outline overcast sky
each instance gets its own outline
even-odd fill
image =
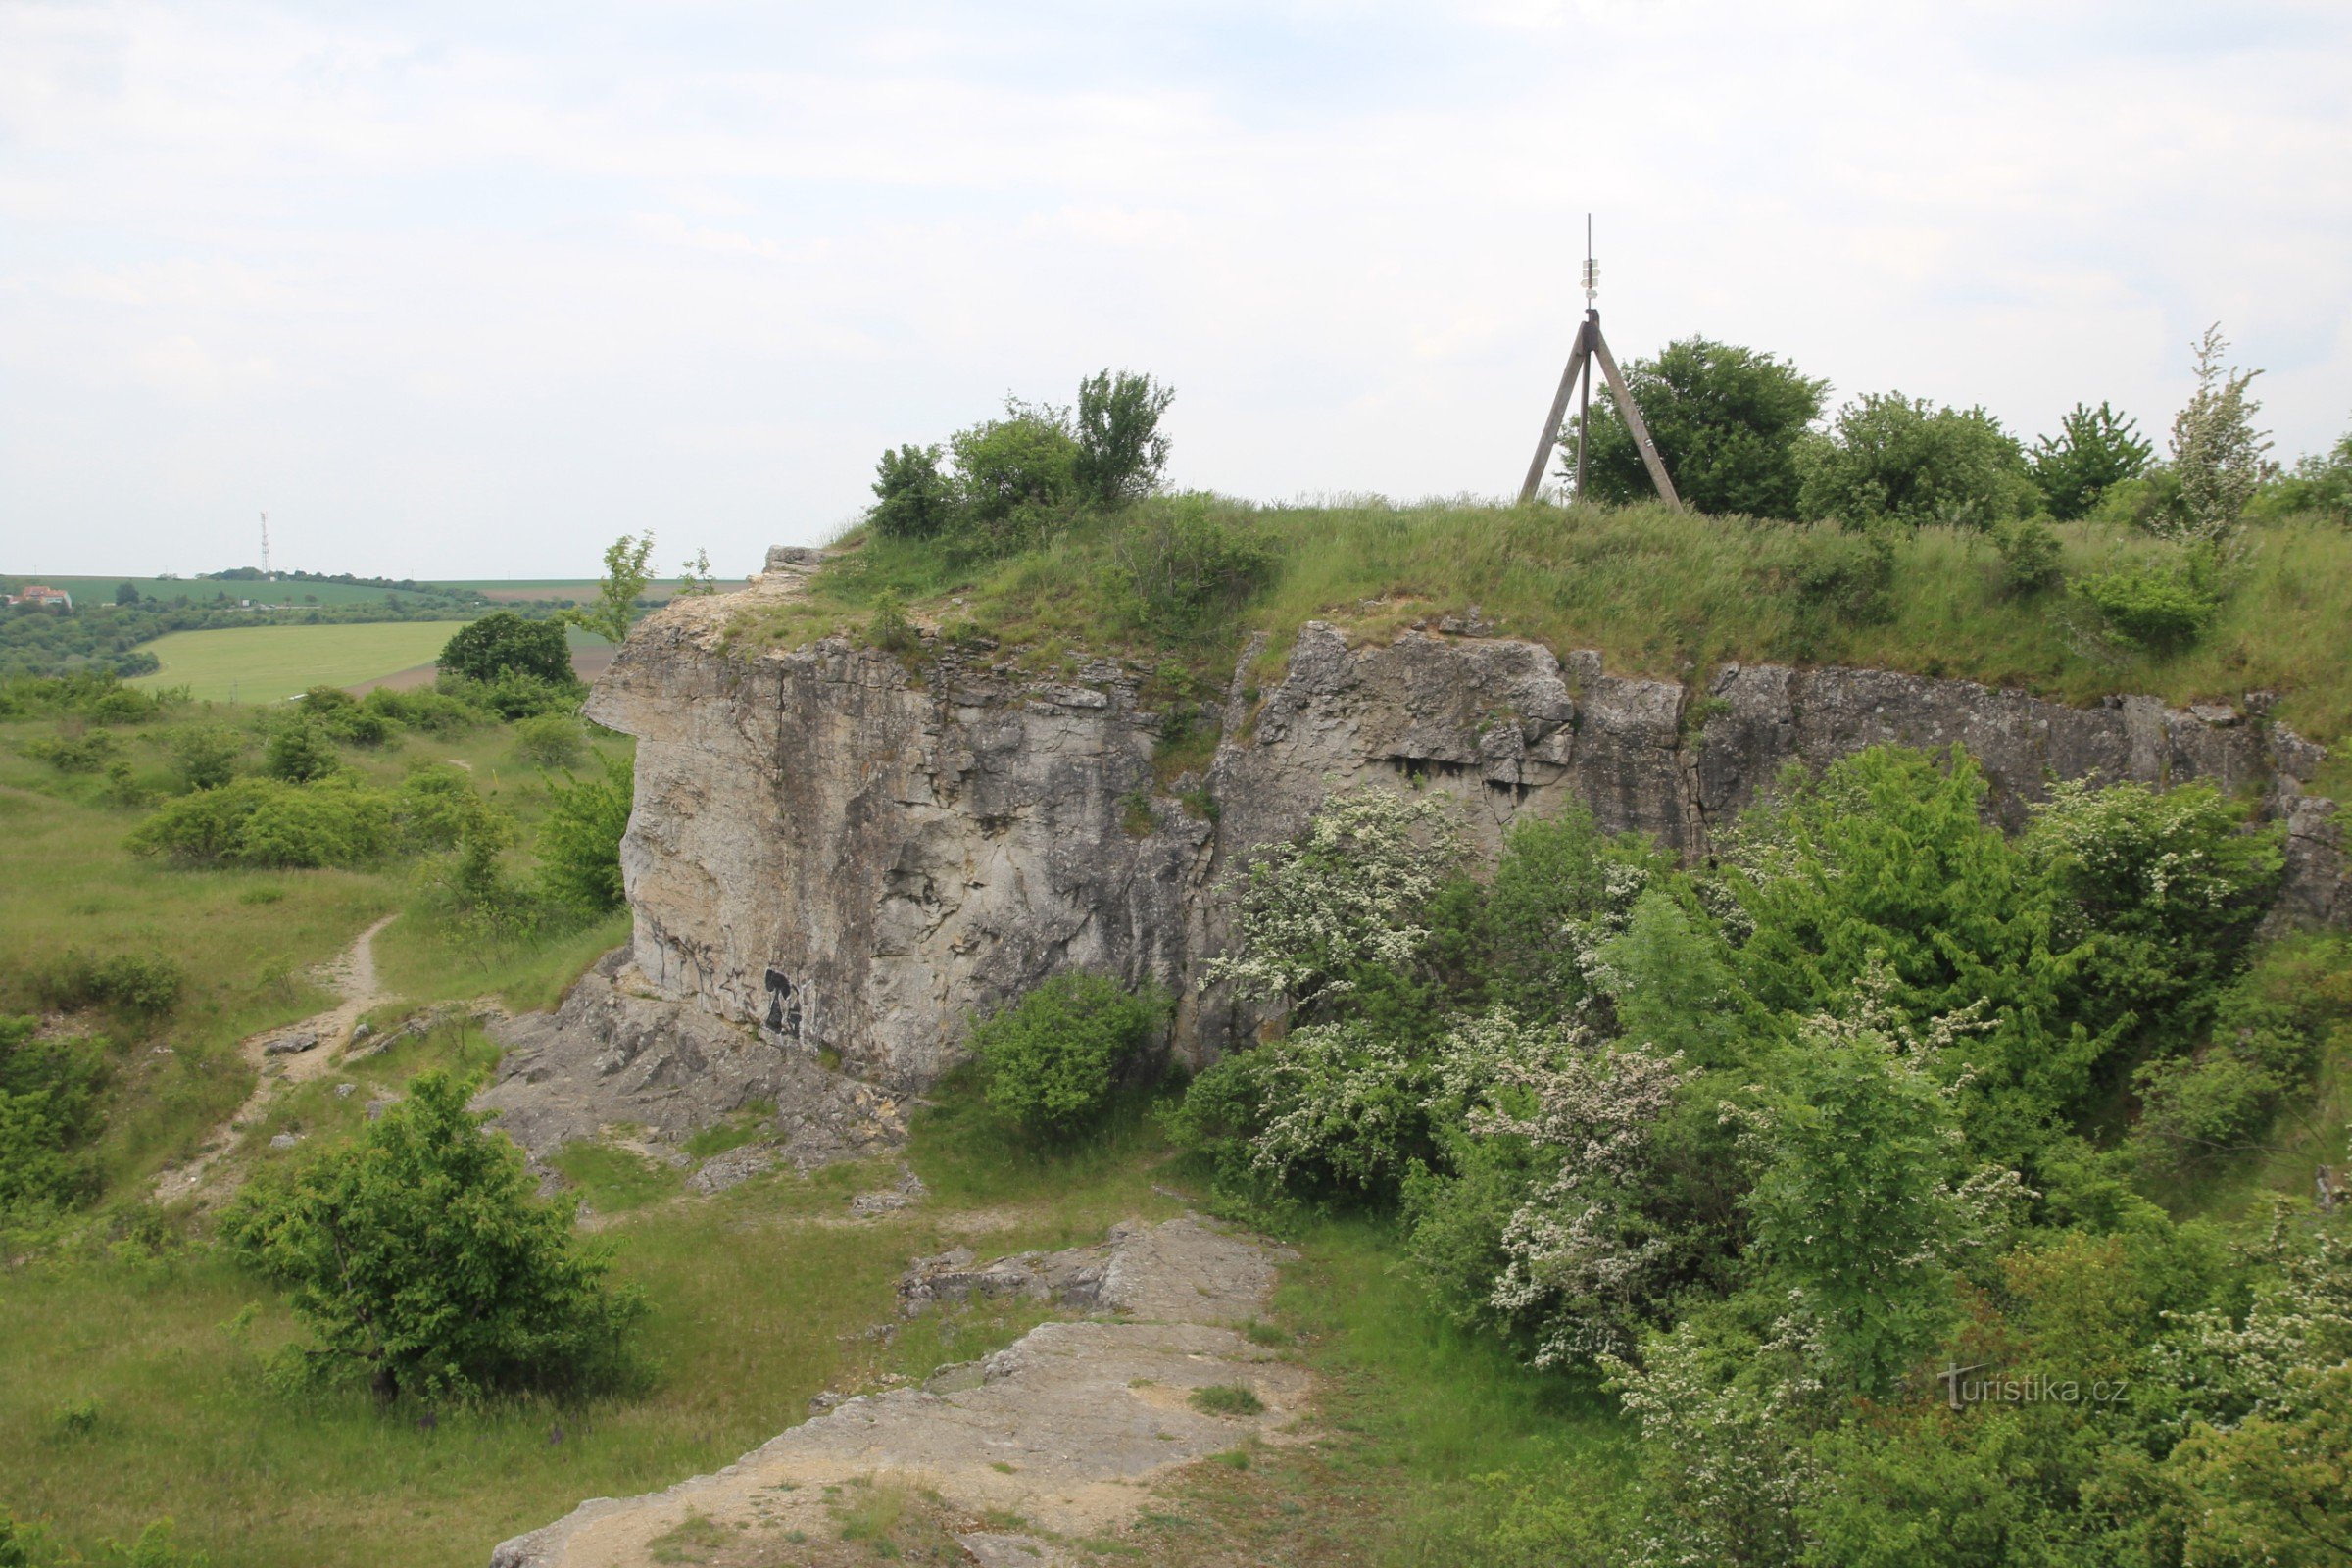
[[[885,443],[939,439],[1015,395],[1067,401],[1080,375],[1104,365],[1148,369],[1175,385],[1173,482],[1268,499],[1336,492],[1499,494],[1516,487],[1573,328],[1585,211],[1597,214],[1604,322],[1621,358],[1695,332],[1785,354],[1845,395],[1888,389],[1987,408],[2030,436],[2079,399],[2112,399],[2160,436],[2186,390],[2190,338],[2217,318],[2250,366],[2282,456],[2325,446],[2352,422],[2352,4],[1697,3],[859,5],[596,4],[63,5],[0,0],[0,571],[194,571],[255,561],[257,513],[269,510],[278,565],[421,576],[590,575],[612,535],[653,527],[665,570],[700,545],[723,573],[752,570],[767,543],[819,540],[855,516]]]

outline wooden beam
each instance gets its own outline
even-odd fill
[[[1621,415],[1634,438],[1650,476],[1661,498],[1670,506],[1680,509],[1682,505],[1650,434],[1609,350],[1595,325],[1592,330],[1592,345]]]
[[[1533,500],[1543,480],[1545,467],[1558,440],[1570,397],[1580,377],[1586,373],[1588,361],[1592,345],[1597,342],[1597,332],[1589,319],[1579,325],[1579,330],[1519,497],[1523,505]]]

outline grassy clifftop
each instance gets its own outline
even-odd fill
[[[2115,635],[2092,607],[2065,588],[2013,589],[1994,545],[1981,532],[1932,527],[1872,542],[1840,528],[1704,516],[1647,505],[1615,510],[1448,502],[1265,507],[1198,495],[1151,499],[1118,517],[1082,519],[1038,548],[996,560],[970,560],[934,543],[849,534],[800,602],[739,615],[733,639],[744,650],[798,645],[834,631],[868,632],[887,596],[919,627],[952,638],[986,637],[1031,667],[1051,668],[1087,654],[1111,654],[1216,679],[1250,631],[1269,633],[1263,671],[1273,673],[1300,624],[1320,617],[1369,641],[1476,606],[1497,630],[1561,648],[1598,648],[1618,672],[1696,679],[1727,661],[1872,666],[2015,686],[2073,701],[2143,691],[2177,703],[2274,689],[2280,720],[2332,749],[2352,728],[2352,532],[2322,521],[2293,521],[2252,529],[2221,580],[2224,596],[2210,626],[2188,646],[2154,650]],[[1179,516],[1204,518],[1260,546],[1271,564],[1226,601],[1181,625],[1152,615],[1131,586],[1136,532],[1170,526]],[[2070,577],[2157,558],[2169,546],[2086,522],[2055,529]],[[2328,770],[2338,788],[2352,779],[2338,760]]]

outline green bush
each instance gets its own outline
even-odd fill
[[[1114,508],[1145,496],[1156,487],[1169,455],[1169,439],[1158,427],[1175,390],[1157,384],[1149,375],[1105,369],[1080,383],[1075,424],[1078,452],[1073,474],[1080,492],[1098,507]]]
[[[490,715],[484,708],[465,702],[443,690],[430,688],[402,691],[380,686],[368,694],[364,701],[367,707],[396,723],[420,732],[443,736],[457,735],[485,723]]]
[[[534,766],[551,770],[568,768],[577,762],[585,750],[584,738],[577,721],[565,714],[546,713],[519,720],[514,724],[515,750],[521,760]]]
[[[358,867],[376,862],[394,846],[395,813],[392,798],[344,774],[303,786],[271,778],[249,778],[169,802],[131,833],[125,845],[135,855],[170,858],[182,863],[292,868]]]
[[[184,991],[185,975],[177,962],[162,955],[122,953],[100,958],[75,948],[39,975],[36,988],[43,1004],[51,1008],[70,1009],[103,1005],[137,1020],[152,1020],[172,1011]]]
[[[1136,512],[1115,533],[1112,549],[1117,584],[1127,614],[1141,627],[1159,636],[1184,636],[1225,629],[1235,612],[1274,575],[1279,558],[1268,540],[1240,513],[1220,516],[1208,495],[1191,495]]]
[[[519,670],[506,670],[487,682],[461,675],[442,675],[436,682],[436,692],[466,707],[509,722],[545,713],[577,713],[584,691],[577,681],[552,682]]]
[[[865,641],[869,646],[897,655],[905,656],[919,652],[922,643],[919,631],[906,614],[902,599],[895,591],[885,590],[877,597],[872,615],[865,630]]]
[[[479,796],[467,771],[445,761],[413,764],[394,793],[393,811],[398,836],[410,848],[424,850],[450,849],[457,844],[472,814],[480,808]]]
[[[265,746],[263,769],[271,778],[294,783],[303,783],[320,779],[338,770],[342,764],[324,728],[307,714],[276,721]]]
[[[2225,596],[2218,564],[2209,552],[2192,548],[2178,553],[2144,559],[2078,577],[2070,586],[2075,595],[2097,611],[2118,635],[2156,652],[2175,652],[2193,644],[2215,620]]]
[[[68,774],[90,774],[102,772],[120,756],[120,743],[114,735],[103,730],[92,730],[81,734],[33,739],[24,744],[26,755],[46,762],[60,772]]]
[[[325,1379],[365,1375],[380,1397],[466,1398],[512,1389],[581,1390],[611,1383],[624,1373],[628,1337],[648,1309],[638,1289],[607,1285],[611,1250],[577,1243],[567,1208],[541,1201],[520,1151],[466,1107],[471,1084],[434,1069],[412,1080],[406,1097],[349,1145],[323,1152],[283,1175],[263,1175],[248,1186],[225,1216],[221,1234],[241,1259],[292,1290],[294,1309],[313,1334],[297,1364]]]
[[[1120,1082],[1137,1074],[1168,1011],[1165,997],[1154,989],[1132,994],[1102,975],[1076,972],[1055,976],[973,1027],[969,1044],[984,1075],[988,1104],[1035,1138],[1058,1138],[1080,1132],[1101,1118]]]
[[[1697,337],[1671,342],[1655,360],[1630,360],[1623,371],[1684,505],[1710,514],[1790,519],[1798,516],[1800,481],[1796,455],[1810,423],[1820,415],[1827,382],[1802,375],[1791,364],[1771,355]],[[1603,397],[1594,406],[1586,458],[1589,496],[1619,505],[1646,498],[1653,490],[1642,457],[1611,400]],[[1561,458],[1563,474],[1573,473],[1575,457],[1572,444]]]
[[[1067,427],[1064,411],[1008,400],[1004,417],[972,425],[950,438],[961,493],[956,542],[960,549],[977,556],[1006,556],[1044,541],[1066,520],[1078,498],[1077,468],[1082,449]]]
[[[106,1080],[103,1059],[96,1048],[83,1041],[39,1038],[32,1018],[0,1016],[0,1221],[29,1219],[44,1210],[68,1207],[94,1190],[94,1176],[79,1152],[101,1128],[99,1093]]]
[[[2033,476],[2052,516],[2071,521],[2088,514],[2112,486],[2138,478],[2147,468],[2154,446],[2139,435],[2131,416],[2118,416],[2107,402],[2094,410],[2080,402],[2062,419],[2059,435],[2036,440],[2031,459]]]
[[[1805,612],[1846,625],[1861,626],[1883,624],[1893,615],[1894,540],[1885,526],[1843,530],[1808,528],[1796,535],[1801,543],[1788,581]]]
[[[301,696],[303,720],[317,725],[325,735],[341,743],[369,747],[380,746],[392,738],[399,726],[382,707],[367,704],[341,688],[321,685],[308,688]]]
[[[2062,546],[2054,530],[2039,517],[2006,519],[1993,524],[1989,533],[2000,560],[2003,585],[2013,594],[2030,595],[2054,587],[2062,580]]]
[[[872,489],[877,499],[866,514],[877,535],[887,539],[930,539],[950,529],[956,516],[956,499],[953,482],[939,470],[940,447],[906,444],[882,454]]]
[[[2033,511],[2039,501],[2019,444],[1984,409],[1954,410],[1891,393],[1867,395],[1838,412],[1828,436],[1814,438],[1800,447],[1801,508],[1806,517],[1836,519],[1851,525],[1887,521],[1908,527],[1936,524],[1981,528]]]
[[[189,790],[217,789],[232,780],[249,742],[245,734],[226,725],[211,724],[180,729],[172,734],[167,746],[173,767]]]
[[[551,783],[549,808],[539,826],[536,846],[540,886],[550,898],[568,906],[599,912],[620,907],[626,899],[618,854],[633,806],[633,765],[627,758],[606,758],[601,777],[593,776],[574,783]]]
[[[516,673],[553,686],[570,685],[576,681],[564,625],[554,620],[534,620],[502,610],[479,617],[457,632],[442,649],[437,661],[441,674],[487,684],[506,674]]]

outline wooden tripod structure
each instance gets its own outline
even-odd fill
[[[1533,500],[1543,480],[1546,465],[1561,437],[1571,393],[1578,394],[1576,491],[1580,498],[1585,490],[1586,438],[1589,425],[1592,366],[1596,363],[1662,500],[1679,510],[1681,502],[1637,404],[1603,337],[1597,309],[1592,305],[1597,283],[1597,267],[1591,255],[1591,220],[1588,214],[1588,252],[1583,277],[1588,306],[1519,496],[1521,505]]]

